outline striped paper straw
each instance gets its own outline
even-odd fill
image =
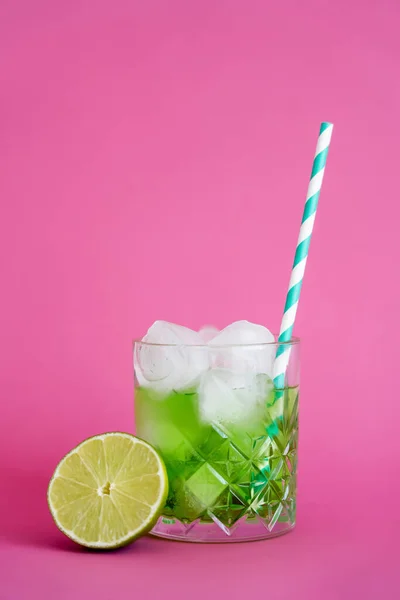
[[[304,275],[315,217],[325,169],[333,127],[331,123],[323,122],[320,127],[320,131],[310,179],[294,261],[280,331],[278,342],[289,342],[291,339]],[[282,389],[284,386],[286,369],[289,363],[290,351],[290,344],[278,346],[274,367],[274,380],[275,388]],[[276,399],[283,394],[278,392]]]

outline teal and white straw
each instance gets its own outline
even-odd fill
[[[333,127],[331,123],[323,122],[320,127],[320,131],[309,184],[293,266],[279,335],[278,342],[289,342],[292,337],[293,330],[309,249],[315,219],[328,153]],[[290,345],[282,343],[278,348],[274,365],[274,385],[278,390],[284,388],[285,375],[290,355]]]

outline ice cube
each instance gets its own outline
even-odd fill
[[[219,331],[216,327],[209,325],[207,325],[202,327],[199,331],[199,333],[202,339],[205,344],[209,343],[219,332]]]
[[[156,321],[150,328],[142,340],[143,344],[137,344],[135,350],[135,372],[139,384],[144,387],[150,387],[161,392],[186,389],[196,385],[201,375],[209,366],[208,351],[199,333],[185,327],[163,321]]]
[[[199,407],[200,417],[204,422],[217,424],[246,423],[253,421],[257,424],[261,422],[269,396],[273,389],[273,383],[269,377],[251,372],[239,373],[232,370],[215,368],[207,371],[202,377],[199,389]]]
[[[275,340],[274,336],[266,327],[243,320],[232,323],[217,334],[209,343],[209,345],[212,351],[211,358],[212,363],[215,367],[231,369],[238,373],[244,373],[248,372],[259,373],[264,373],[271,377],[273,373],[273,366],[276,349],[273,344]]]

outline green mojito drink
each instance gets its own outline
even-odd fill
[[[274,386],[269,372],[276,351],[275,340],[258,344],[219,345],[217,338],[215,344],[154,344],[144,341],[136,344],[135,353],[137,383],[135,391],[136,433],[155,447],[164,459],[169,479],[169,494],[163,514],[153,532],[164,537],[194,541],[219,541],[260,539],[284,533],[295,525],[299,388],[295,380],[297,369],[288,370],[293,380],[278,391]],[[297,350],[292,350],[292,364],[297,360]]]

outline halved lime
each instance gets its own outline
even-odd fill
[[[164,506],[168,492],[168,479],[164,463],[154,448],[144,441],[126,433],[112,432],[92,437],[84,441],[65,456],[58,465],[49,484],[48,493],[49,507],[56,524],[63,533],[77,543],[91,548],[104,549],[113,549],[126,545],[150,530],[155,524]]]

